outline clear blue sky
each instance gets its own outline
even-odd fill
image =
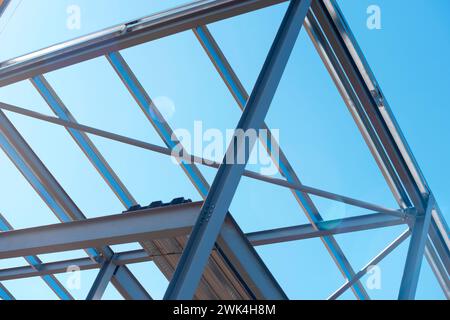
[[[448,90],[450,85],[450,2],[446,0],[340,0],[339,3],[375,74],[446,218],[450,219],[450,167]],[[270,128],[280,129],[280,144],[303,183],[391,207],[395,207],[394,199],[306,33],[302,31],[266,121]],[[167,118],[172,128],[193,128],[194,121],[202,119],[204,128],[233,129],[241,112],[191,31],[122,51],[125,57],[152,98],[168,97],[174,104],[176,111]],[[14,0],[0,23],[0,61],[116,24],[168,8],[189,1],[49,0]],[[79,122],[161,145],[160,139],[104,58],[100,58],[48,74],[47,78]],[[123,207],[64,129],[8,113],[9,117],[88,218],[121,212]],[[259,253],[291,299],[325,298],[341,285],[344,280],[319,239],[258,248]],[[183,172],[166,157],[94,137],[95,143],[140,204],[182,196],[196,200],[201,200]],[[248,91],[252,88],[287,6],[283,4],[210,25],[210,29]],[[245,232],[308,223],[289,190],[243,178],[230,210]],[[0,211],[16,229],[54,223],[58,221],[3,153],[0,152]],[[402,232],[404,226],[335,237],[357,271]],[[372,298],[396,299],[407,247],[406,242],[380,264],[382,275],[382,289],[368,291]],[[50,110],[28,81],[0,89],[0,101],[51,114]],[[57,298],[40,278],[3,283],[19,299],[52,299]],[[168,283],[151,262],[129,266],[154,298],[161,298]],[[314,198],[324,218],[335,219],[367,213],[359,209]],[[428,265],[424,262],[417,297],[439,299],[443,296]],[[81,30],[66,29],[66,8],[73,3],[81,8]],[[372,3],[381,7],[382,30],[368,30],[366,9]],[[82,272],[82,289],[71,291],[75,298],[85,298],[97,271]],[[45,262],[84,256],[84,251],[41,256]],[[22,259],[0,260],[0,268],[26,264]],[[121,298],[113,287],[109,285],[105,298]],[[215,170],[200,168],[211,183]],[[114,247],[118,250],[138,248],[137,244]],[[65,284],[67,275],[57,275]],[[350,290],[343,298],[353,299]]]

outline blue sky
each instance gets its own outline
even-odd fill
[[[446,218],[450,209],[450,168],[450,131],[447,93],[450,83],[450,35],[449,2],[445,0],[415,0],[413,4],[405,0],[342,0],[338,1],[376,76]],[[302,31],[266,120],[269,127],[280,130],[280,144],[303,183],[309,185],[395,208],[395,202],[348,111],[306,33]],[[172,100],[175,112],[171,115],[164,102],[160,105],[172,128],[192,129],[194,121],[202,120],[204,128],[233,129],[238,121],[241,112],[193,34],[189,31],[122,51],[123,55],[151,96],[158,101]],[[139,0],[126,2],[115,0],[21,0],[14,0],[0,23],[0,61],[187,2]],[[50,73],[46,77],[79,122],[161,145],[162,142],[122,84],[105,58],[100,58]],[[7,113],[9,117],[87,217],[94,217],[121,212],[123,207],[63,128]],[[143,205],[156,200],[168,201],[179,196],[201,200],[183,172],[166,157],[92,136],[93,141],[138,201]],[[325,298],[344,282],[319,238],[258,248],[259,253],[291,299]],[[251,91],[287,6],[283,4],[209,25],[210,29],[247,90]],[[245,232],[308,223],[289,190],[243,178],[230,210]],[[0,211],[16,229],[58,222],[54,216],[4,154],[0,152]],[[404,226],[335,237],[357,271],[402,232]],[[407,241],[381,263],[382,289],[368,291],[372,298],[396,299],[407,247]],[[0,89],[0,100],[51,115],[51,111],[29,82],[25,81]],[[129,266],[154,298],[161,298],[168,283],[151,262]],[[17,298],[44,299],[56,298],[40,278],[3,283]],[[359,209],[314,198],[324,218],[335,219],[367,213]],[[418,298],[441,299],[443,295],[428,265],[424,262],[418,292]],[[382,30],[368,30],[366,9],[371,3],[381,7]],[[69,30],[66,26],[68,5],[78,5],[81,9],[81,30]],[[82,272],[82,287],[70,292],[77,298],[85,298],[97,271]],[[84,251],[41,256],[45,262],[84,256]],[[0,268],[26,264],[22,259],[0,260]],[[121,297],[110,285],[104,298],[115,299]],[[200,167],[211,184],[215,170]],[[118,250],[138,248],[137,244],[114,247]],[[57,275],[64,284],[67,280],[67,275]],[[343,298],[353,299],[350,290]]]

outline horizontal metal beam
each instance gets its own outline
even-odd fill
[[[188,236],[199,213],[202,202],[197,202],[183,205],[143,210],[138,212],[105,217],[3,233],[0,239],[0,258],[24,255],[26,252],[47,253],[62,250],[74,250],[89,246],[98,245],[102,246],[127,242],[135,242],[141,239],[149,239],[163,238],[169,236]],[[258,245],[321,236],[320,230],[314,233],[312,225],[301,226],[294,228],[298,234],[291,233],[287,237],[284,229],[267,231],[259,234],[248,234],[249,243],[230,216],[228,216],[222,228],[215,250],[224,255],[255,296],[260,298],[269,296],[281,298],[281,290],[276,283],[250,244]],[[36,269],[23,267],[0,271],[0,280],[12,279],[65,272],[69,266],[76,265],[82,270],[98,268],[102,265],[87,258],[41,265]],[[379,214],[358,218],[347,218],[340,222],[345,228],[336,228],[335,233],[355,231],[357,227],[352,220],[360,220],[363,228],[372,228],[400,224],[401,219]],[[152,259],[144,250],[128,253],[118,254],[114,262],[119,266],[129,263],[148,261]],[[324,222],[324,226],[339,223],[336,221]],[[181,251],[172,253],[181,255]],[[262,239],[264,234],[268,239]]]
[[[67,223],[7,232],[3,233],[0,239],[0,258],[15,257],[26,255],[28,251],[38,254],[74,250],[94,246],[102,246],[148,240],[181,237],[188,237],[199,213],[203,202],[196,202],[162,207],[98,218]],[[252,296],[258,299],[282,299],[286,298],[282,290],[277,283],[233,219],[229,215],[216,245],[217,251],[226,255],[225,260],[231,264],[231,271],[239,273],[239,278],[245,281],[245,286],[249,289]],[[113,277],[120,279],[120,271],[125,267],[120,255],[113,262],[120,265]],[[99,263],[89,263],[83,260],[82,264],[87,268],[98,268]],[[62,264],[54,264],[51,269],[60,271],[66,265]],[[141,261],[143,256],[127,258]],[[81,261],[70,261],[70,263],[77,263]],[[28,274],[34,274],[28,270]]]
[[[360,231],[406,224],[408,220],[377,213],[373,214],[340,219],[318,222],[314,225],[310,224],[257,232],[246,234],[249,240],[254,246],[272,244],[276,243],[301,240],[306,239],[326,236]]]
[[[68,272],[69,268],[74,266],[81,270],[89,270],[101,268],[102,264],[87,258],[82,258],[78,259],[41,264],[38,269],[30,267],[20,267],[0,270],[0,278],[4,280],[10,280],[64,273]],[[151,299],[148,295],[143,295],[140,287],[135,284],[138,282],[133,282],[130,277],[122,267],[127,264],[143,262],[152,260],[152,259],[145,250],[141,250],[119,253],[115,255],[114,265],[117,266],[114,277],[111,280],[113,284],[118,282],[122,285],[116,287],[123,296],[127,299]],[[126,286],[126,290],[122,287]]]
[[[77,221],[66,223],[13,231],[3,233],[0,239],[0,259],[31,255],[81,249],[92,247],[102,247],[108,245],[136,242],[140,240],[144,240],[175,237],[188,235],[201,207],[201,202],[182,205],[143,210],[127,214],[121,214]]]
[[[19,230],[3,232],[0,241],[0,259],[80,249],[135,242],[142,240],[170,238],[189,235],[198,216],[203,202],[190,203],[142,210],[125,214],[118,214],[97,218]],[[319,237],[329,235],[345,233],[405,224],[407,220],[377,213],[367,215],[320,222],[317,226],[309,224],[252,233],[246,235],[250,243],[255,246]]]
[[[37,269],[30,266],[17,267],[0,270],[0,281],[4,281],[55,274],[67,273],[70,267],[75,266],[81,271],[97,269],[101,268],[102,264],[101,262],[94,261],[88,257],[84,258],[80,258],[40,264]],[[137,263],[147,262],[153,260],[153,256],[150,256],[145,250],[142,249],[136,250],[118,253],[115,254],[114,264],[120,266]]]
[[[184,31],[189,30],[199,25],[204,25],[286,1],[287,0],[202,0],[126,23],[43,49],[35,52],[0,63],[0,87],[4,86],[87,60],[95,58],[113,51],[117,51]]]
[[[50,117],[28,110],[5,104],[0,105],[7,110],[15,112],[60,125],[64,125],[71,128],[99,135],[100,136],[111,138],[121,142],[128,143],[162,153],[167,155],[171,155],[171,150],[163,148],[117,135],[81,125],[76,123],[60,119]],[[363,208],[383,211],[390,214],[399,215],[403,215],[403,213],[381,207],[347,197],[316,189],[301,185],[299,186],[292,185],[281,179],[274,179],[269,177],[265,177],[251,172],[245,171],[243,174],[249,177],[272,183],[289,188],[301,188],[304,190],[323,197],[363,207]],[[207,161],[195,159],[198,161],[205,163]]]
[[[23,108],[0,102],[0,109],[8,111],[68,128],[75,129],[79,131],[92,134],[101,137],[158,153],[168,156],[174,156],[171,149],[113,133],[74,122],[61,119],[46,115]],[[243,176],[253,179],[262,181],[317,196],[323,198],[340,202],[365,209],[400,217],[405,217],[405,213],[400,210],[396,210],[388,208],[375,204],[334,193],[301,184],[267,176],[251,171],[245,169]],[[218,169],[221,164],[210,160],[195,156],[191,156],[191,162]]]

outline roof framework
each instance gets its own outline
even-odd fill
[[[216,163],[192,156],[178,159],[180,165],[204,201],[131,211],[98,219],[87,219],[4,113],[0,110],[0,146],[62,224],[14,231],[6,219],[0,218],[0,259],[24,256],[30,266],[0,270],[0,281],[40,276],[60,299],[74,299],[54,275],[66,271],[68,266],[75,264],[84,270],[100,269],[87,299],[100,299],[110,281],[125,299],[152,299],[126,265],[152,260],[170,281],[165,299],[287,299],[286,295],[256,252],[254,246],[319,237],[345,279],[343,285],[329,296],[335,300],[349,288],[358,299],[371,299],[360,280],[367,272],[370,266],[379,262],[409,237],[410,241],[398,299],[414,299],[423,257],[427,259],[446,297],[450,299],[450,244],[447,225],[432,192],[426,182],[380,88],[335,0],[291,0],[285,16],[252,92],[247,93],[206,24],[284,2],[280,0],[202,0],[111,28],[0,63],[0,87],[28,79],[54,112],[55,117],[0,102],[0,109],[4,110],[65,127],[79,147],[127,210],[137,205],[136,200],[87,135],[92,134],[169,156],[180,141],[172,139],[173,131],[119,51],[123,49],[192,29],[243,113],[237,129],[268,128],[264,120],[300,30],[305,28],[355,121],[399,205],[396,210],[303,185],[282,150],[276,163],[283,179],[264,176],[246,169],[244,164]],[[101,56],[106,58],[167,147],[162,147],[78,123],[43,74]],[[244,234],[232,217],[229,206],[242,176],[288,188],[311,224]],[[333,235],[405,224],[406,230],[361,270],[354,270]],[[310,195],[318,196],[373,211],[373,214],[344,219],[336,228],[334,221],[324,221]],[[83,248],[89,257],[44,264],[36,255]],[[138,242],[144,249],[118,253],[109,248],[113,244]],[[219,169],[211,187],[197,165],[204,165]],[[0,283],[0,298],[14,299],[13,295]],[[261,141],[268,152],[279,146],[271,144],[270,136]],[[0,1],[0,15],[9,1]],[[228,151],[243,147],[234,143]]]

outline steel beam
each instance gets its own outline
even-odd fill
[[[104,293],[114,274],[118,267],[113,261],[115,257],[114,255],[112,258],[107,260],[103,263],[97,276],[87,296],[86,300],[101,300]]]
[[[158,208],[144,209],[126,214],[117,214],[98,218],[81,220],[68,223],[51,225],[20,230],[12,230],[2,233],[0,240],[0,258],[9,258],[23,256],[81,249],[89,247],[101,247],[109,245],[137,242],[143,239],[161,239],[188,236],[198,218],[203,202],[195,202]],[[324,235],[332,235],[380,228],[405,224],[406,220],[376,213],[367,215],[334,220],[324,221],[317,226],[310,224],[250,233],[245,235],[251,245],[258,246],[320,237]],[[123,265],[122,260],[142,259],[142,256],[130,257],[118,256],[114,260],[114,264]],[[226,220],[229,225],[236,225],[230,222],[231,216],[227,216]],[[33,266],[40,269],[41,262]],[[93,261],[93,265],[99,265],[98,261]],[[173,253],[181,254],[181,251]],[[316,230],[318,226],[321,230]]]
[[[418,213],[413,222],[411,227],[412,233],[407,256],[399,293],[399,300],[414,300],[417,288],[421,266],[424,256],[425,249],[433,211],[435,207],[435,202],[434,198],[431,194],[428,203],[427,208],[425,212],[418,212]]]
[[[364,82],[364,80],[359,70],[355,68],[353,57],[350,55],[344,39],[345,34],[340,33],[333,20],[333,18],[324,1],[314,0],[311,7],[335,54],[353,88],[378,136],[390,159],[415,208],[421,211],[425,210],[423,194],[429,191],[422,190],[418,184],[399,147],[398,143],[393,136],[388,124],[383,117],[380,110],[380,103]]]
[[[158,131],[161,136],[169,147],[173,147],[173,138],[172,131],[154,106],[150,99],[133,74],[119,54],[109,54],[111,61],[123,79],[130,91],[136,99],[142,109]],[[160,245],[160,243],[145,241],[140,244],[152,255],[160,253],[160,257],[155,257],[155,262],[164,274],[170,279],[175,268],[177,260],[170,256],[164,256],[163,252],[174,249],[166,249],[169,247],[178,247],[176,240],[171,240],[171,244]],[[54,105],[52,109],[64,111],[59,111],[60,116],[70,120],[74,120],[72,116],[68,116],[68,112],[61,101],[53,90],[43,77],[39,77],[39,79],[33,79],[33,82],[49,104]],[[209,187],[206,181],[202,176],[199,170],[193,165],[181,163],[192,182],[198,187],[199,192],[204,195],[206,191]],[[201,299],[219,297],[214,295],[208,287],[214,286],[216,273],[212,272],[212,278],[210,274],[204,277],[204,282],[200,287],[197,297]],[[102,157],[92,144],[86,144],[86,138],[81,137],[77,141],[85,153],[91,157],[96,156],[97,158]],[[117,176],[105,175],[110,185],[119,185]],[[93,164],[98,167],[99,172],[105,173],[102,167],[98,165],[98,161],[94,161]],[[115,192],[118,196],[123,198],[123,194]],[[121,199],[125,204],[127,199]],[[112,173],[112,169],[107,172]],[[124,190],[123,184],[121,190]]]
[[[10,4],[11,0],[0,0],[0,19],[8,6]]]
[[[364,139],[378,166],[400,207],[404,209],[412,206],[405,190],[393,167],[391,162],[368,118],[345,73],[334,53],[333,49],[327,40],[325,35],[311,9],[307,16],[305,27],[311,40],[335,84]]]
[[[174,133],[149,96],[133,72],[119,52],[110,52],[106,57],[132,96],[167,147],[171,150],[181,145]],[[206,196],[209,188],[209,184],[195,165],[182,159],[178,159],[181,167],[198,191],[202,197]]]
[[[67,290],[59,281],[57,278],[52,275],[44,275],[40,277],[60,299],[65,300],[73,300],[72,296]],[[5,232],[12,231],[15,229],[11,225],[1,213],[0,216],[0,232]],[[36,256],[27,256],[23,258],[28,262],[28,264],[36,270],[43,262]]]
[[[196,25],[200,25],[206,23],[201,21],[201,15],[203,14],[208,17],[218,13],[218,9],[221,5],[227,8],[220,8],[232,15],[238,12],[233,10],[246,8],[242,13],[246,12],[245,10],[255,10],[263,6],[273,5],[272,1],[252,1],[241,1],[241,3],[236,3],[239,1],[222,1],[212,3],[200,3],[170,10],[164,13],[152,16],[127,24],[105,30],[96,34],[70,41],[62,45],[45,49],[40,52],[36,52],[23,57],[1,63],[0,71],[0,75],[5,75],[6,71],[36,64],[53,64],[53,68],[60,68],[62,63],[66,66],[69,58],[64,56],[73,51],[72,54],[77,55],[91,51],[96,51],[91,48],[100,47],[101,40],[107,41],[108,36],[121,34],[125,37],[138,36],[129,31],[141,31],[145,30],[149,33],[149,29],[161,27],[162,21],[166,22],[173,27],[170,23],[174,23],[176,18],[185,17],[195,12],[196,21]],[[334,1],[326,1],[327,6],[333,8],[338,14],[331,15],[335,19],[339,19],[340,25],[346,26],[345,21],[340,13],[339,9]],[[351,33],[347,27],[344,31],[347,32],[345,40],[352,45],[351,52],[358,54],[358,48]],[[103,48],[104,51],[96,55],[106,54],[109,50]],[[28,77],[39,75],[45,71],[32,74]],[[364,58],[359,54],[359,61],[365,62]],[[367,64],[360,63],[357,65],[364,65],[367,74]],[[111,41],[112,45],[116,46],[118,41]],[[85,56],[79,62],[89,58]],[[118,48],[114,46],[114,51]],[[73,61],[69,64],[77,63]],[[395,123],[395,121],[391,119],[391,122]],[[407,147],[402,147],[402,149],[407,149]],[[216,16],[219,19],[224,18]],[[127,29],[132,26],[134,28]]]
[[[139,281],[128,268],[127,266],[120,266],[116,269],[115,273],[111,279],[111,282],[120,294],[127,300],[152,300],[152,298],[147,292],[143,286],[141,285]]]
[[[68,268],[72,266],[77,266],[81,271],[97,269],[101,268],[102,264],[87,257],[85,258],[81,258],[40,264],[37,269],[31,266],[16,267],[0,270],[0,281],[6,281],[25,278],[64,273],[68,272]],[[118,266],[151,261],[153,260],[154,256],[150,256],[144,249],[117,253],[115,255],[114,264]]]
[[[250,141],[249,146],[241,139],[239,146],[233,138],[224,160],[224,164],[221,165],[203,206],[201,212],[178,265],[177,269],[165,295],[165,299],[190,299],[194,294],[206,263],[220,230],[249,157],[249,153],[256,141]],[[307,0],[293,0],[290,4],[254,89],[236,129],[245,132],[250,129],[259,130],[263,123],[299,33],[303,22],[311,2]],[[230,159],[237,160],[236,152],[244,152],[245,163],[241,164],[233,163],[227,163]]]
[[[261,245],[265,245],[289,241],[296,241],[300,240],[339,234],[393,226],[405,224],[407,223],[406,219],[402,219],[378,213],[374,214],[366,215],[340,219],[319,222],[314,224],[309,224],[298,226],[289,227],[264,231],[255,232],[247,234],[247,237],[251,244],[256,246]]]
[[[134,242],[144,239],[160,239],[180,237],[188,237],[202,206],[202,202],[193,203],[142,210],[124,215],[122,214],[47,226],[7,232],[0,237],[0,258],[22,256],[26,251],[38,254],[80,249],[91,246],[102,246]],[[259,299],[282,299],[286,298],[282,290],[230,215],[220,233],[216,250],[230,265],[230,269],[237,273],[253,297]],[[99,268],[99,263],[71,260],[65,263],[55,263],[46,268],[40,268],[43,273],[60,272],[70,263],[80,263],[86,269]],[[126,263],[150,260],[154,257],[145,258],[142,252],[135,252],[127,255],[118,255],[113,263],[122,266]],[[3,276],[7,278],[16,277],[24,272],[31,276],[38,273],[28,270],[21,269],[7,271]],[[95,297],[94,293],[103,288],[100,275],[90,297]]]
[[[287,1],[283,0],[202,0],[126,23],[75,39],[19,57],[0,63],[0,87],[31,78],[52,71],[104,55],[110,52],[124,49],[194,28],[199,25],[207,24]]]
[[[354,90],[353,84],[348,79],[345,71],[334,52],[336,45],[331,44],[327,39],[328,35],[324,33],[322,25],[317,19],[313,12],[309,12],[307,20],[306,28],[317,50],[354,118],[397,201],[403,209],[411,206],[410,201],[400,181],[389,157],[383,147],[360,100]],[[346,50],[353,60],[355,69],[359,72],[365,85],[373,96],[382,117],[394,140],[394,144],[398,149],[404,159],[406,171],[410,171],[410,176],[420,192],[426,196],[429,189],[407,143],[378,84],[342,13],[335,0],[324,0],[323,5],[329,13],[322,16],[325,20],[329,19],[329,26],[334,26],[336,33],[340,35],[342,47]],[[440,217],[440,211],[438,206],[433,215],[433,225],[440,224],[439,237],[434,238],[433,243],[438,247],[448,247],[448,228]],[[441,250],[440,259],[448,259],[449,254]],[[439,274],[437,278],[447,275]],[[435,260],[433,264],[439,263]]]
[[[378,105],[381,116],[394,140],[397,147],[402,156],[418,190],[423,194],[424,199],[430,191],[426,181],[394,116],[388,102],[375,78],[375,77],[346,21],[335,0],[324,0],[323,3],[331,18],[332,22],[343,41],[344,46],[354,62],[354,65],[364,81],[364,84],[373,95]],[[440,259],[448,259],[449,253],[448,227],[442,217],[437,203],[433,216],[432,228],[436,231],[439,236],[432,239],[433,244],[437,247],[443,248],[447,247],[446,251],[440,251]],[[399,201],[399,205],[405,205],[404,200],[407,199],[403,196]],[[332,59],[332,55],[328,54],[328,58]],[[325,42],[320,45],[326,47]],[[437,224],[441,227],[436,229]],[[366,124],[366,128],[371,126]]]
[[[5,300],[15,300],[14,296],[10,293],[8,289],[2,284],[0,284],[0,299]]]
[[[447,300],[450,300],[450,277],[446,272],[445,268],[435,250],[434,250],[432,242],[428,238],[425,250],[425,256],[430,267],[435,275],[438,282]]]
[[[248,100],[248,94],[214,38],[206,26],[199,26],[193,30],[197,38],[236,101],[242,112]],[[272,135],[267,125],[263,124],[262,129],[266,130],[267,134],[267,139],[260,139],[262,144],[271,156],[273,161],[277,166],[280,173],[288,182],[301,187],[302,183],[275,139],[272,138]],[[332,237],[325,237],[321,239],[332,258],[345,278],[354,277],[354,271],[338,244]],[[322,221],[322,217],[307,192],[304,188],[292,188],[291,190],[296,200],[305,213],[308,218],[313,224]],[[358,281],[353,289],[357,298],[364,299],[368,297],[363,286]],[[278,158],[274,158],[271,150],[278,150]],[[303,24],[308,28],[308,23]],[[352,204],[348,201],[347,204]]]
[[[356,67],[369,91],[373,94],[375,100],[378,100],[380,113],[400,152],[420,193],[426,196],[429,192],[429,188],[427,183],[397,122],[393,114],[388,102],[381,89],[364,55],[348,25],[344,16],[337,4],[336,0],[322,0],[336,28],[339,33],[348,52],[353,60]]]
[[[433,209],[433,214],[429,232],[429,236],[433,245],[437,252],[439,257],[442,261],[444,265],[446,271],[450,276],[450,251],[448,246],[449,240],[448,236],[449,234],[448,230],[446,231],[442,231],[436,222],[434,218],[437,214],[436,208],[434,211]]]
[[[138,241],[143,238],[160,238],[168,236],[188,236],[201,208],[200,202],[172,208],[158,209],[149,209],[127,215],[122,214],[63,224],[41,227],[4,234],[4,239],[0,241],[0,258],[5,254],[9,257],[17,256],[37,249],[39,254],[63,250],[70,250],[81,249],[86,246],[98,246]],[[271,274],[265,271],[265,266],[258,261],[259,257],[246,244],[245,239],[229,215],[226,224],[222,227],[216,250],[225,256],[233,265],[238,267],[240,277],[248,284],[253,284],[252,291],[262,297],[273,288],[271,293],[282,292],[274,286],[274,281],[266,276]],[[0,271],[0,280],[9,280],[18,278],[66,272],[68,266],[73,265],[79,266],[81,270],[99,268],[100,264],[87,259],[77,259],[64,262],[39,265],[38,270],[23,267]],[[314,231],[313,225],[306,225],[285,229],[277,229],[246,235],[252,245],[263,245],[322,236],[322,232]],[[399,219],[379,214],[343,219],[341,225],[328,231],[327,234],[335,234],[383,227],[405,223]],[[128,253],[118,254],[115,260],[115,265],[123,265],[129,263],[149,261],[153,258],[144,251],[136,251]],[[10,245],[13,240],[14,244],[22,243],[22,252],[17,252],[18,248]],[[329,225],[336,225],[340,221],[329,221],[322,224],[324,228]],[[44,234],[50,240],[42,240]],[[261,268],[259,272],[255,272],[254,268]],[[249,265],[255,266],[250,270]],[[29,244],[34,244],[31,248]]]
[[[72,123],[77,127],[66,127],[71,135],[84,153],[117,197],[122,203],[126,209],[137,204],[137,202],[113,170],[108,163],[83,130],[76,130],[80,127],[73,116],[48,82],[43,76],[38,76],[30,80],[51,108],[58,116],[60,120]],[[155,263],[166,276],[170,278],[170,271],[171,267],[169,259],[162,255],[155,258]],[[155,254],[156,250],[160,250],[158,244],[151,242],[145,241],[140,243],[143,248],[150,254]],[[170,151],[166,154],[170,155]]]
[[[49,171],[1,110],[0,113],[0,146],[15,165],[48,206],[62,222],[86,219],[84,215]],[[120,273],[123,279],[128,279],[130,283],[137,281],[126,267],[122,267]],[[95,249],[88,249],[87,252],[93,259],[99,259],[99,251]],[[141,299],[145,296],[149,297],[142,286],[136,283],[135,287],[141,287],[141,294],[135,298]],[[119,291],[126,292],[127,288],[123,287],[119,288],[122,284],[114,279],[113,283]],[[112,250],[108,248],[102,248],[102,253],[106,257],[112,256]]]
[[[435,208],[432,212],[432,219],[429,234],[429,239],[432,241],[427,241],[426,248],[426,255],[431,267],[442,287],[445,295],[449,297],[450,285],[448,279],[450,279],[450,245],[449,234],[450,234],[448,226],[445,220],[442,216],[440,209],[436,202]],[[439,279],[446,279],[445,284]]]
[[[134,213],[114,215],[91,219],[80,220],[66,223],[5,232],[0,239],[0,259],[48,253],[81,249],[92,247],[103,247],[110,245],[134,242],[145,240],[177,237],[188,235],[201,208],[201,201],[197,203],[143,210]]]
[[[72,137],[102,177],[126,208],[136,205],[137,203],[128,190],[93,143],[85,133],[80,131],[68,128],[68,131]],[[74,117],[44,77],[41,75],[30,79],[33,85],[56,115],[61,119],[75,123],[77,123]]]
[[[267,267],[254,248],[246,238],[242,231],[231,215],[228,215],[225,222],[222,226],[217,239],[215,250],[228,261],[231,266],[239,275],[239,277],[247,287],[253,298],[259,300],[288,300],[287,296]]]
[[[72,128],[66,127],[70,134],[74,140],[114,193],[126,209],[138,204],[135,199],[114,171],[100,152],[89,138],[85,132]],[[46,79],[42,75],[31,79],[32,83],[56,115],[62,120],[77,124],[76,120]],[[166,257],[163,256],[155,258],[155,262],[160,269],[165,270],[169,264]],[[153,250],[158,245],[148,242],[141,242],[141,246],[148,251],[149,254],[152,254]]]
[[[352,232],[399,225],[405,223],[404,219],[395,218],[380,214],[373,214],[362,216],[346,218],[338,220],[323,221],[319,226],[321,230],[317,231],[314,225],[308,224],[286,228],[275,229],[246,234],[245,236],[253,246],[261,246],[270,244],[294,241],[319,237],[325,233],[334,235],[348,232]],[[78,266],[82,270],[89,270],[102,267],[100,263],[88,258],[81,258],[69,260],[35,265],[37,266],[22,267],[0,270],[0,281],[10,280],[27,277],[41,276],[67,272],[68,267],[74,265]],[[152,261],[156,256],[149,255],[145,250],[134,250],[134,251],[119,253],[115,254],[114,264],[118,266],[149,261]],[[197,209],[191,214],[195,214],[195,218],[191,218],[191,223],[187,223],[185,227],[191,230],[201,208],[201,203],[196,203]],[[186,212],[179,210],[175,216],[167,215],[174,221],[183,219],[180,215],[186,215]],[[145,217],[139,224],[146,222],[150,225],[158,225],[158,221],[144,221]],[[127,241],[138,241],[131,232]],[[121,221],[121,226],[128,225],[128,218]],[[181,255],[182,251],[177,252],[171,252],[171,255]],[[145,213],[157,217],[146,209]],[[108,223],[109,219],[105,219],[102,223]],[[189,234],[190,230],[179,234]],[[84,223],[93,223],[90,219]],[[170,225],[170,229],[176,227],[175,225]],[[84,234],[81,234],[77,237],[82,238]],[[106,229],[106,226],[99,229]],[[227,242],[232,242],[232,240],[227,240]],[[105,244],[111,244],[109,241]]]
[[[448,294],[449,250],[448,229],[436,203],[427,218],[426,206],[430,190],[382,93],[335,0],[313,0],[313,5],[305,21],[305,25],[354,117],[402,210],[411,207],[412,202],[417,209],[418,217],[413,226],[413,233],[399,297],[403,296],[409,299],[414,296],[422,257],[424,252],[445,293]],[[160,124],[159,114],[142,87],[133,88],[138,79],[129,78],[132,70],[125,70],[125,79],[117,66],[117,53],[109,53],[108,47],[117,50],[192,28],[198,33],[207,29],[199,25],[275,4],[283,1],[265,1],[207,0],[194,3],[115,27],[0,64],[0,86],[21,80],[26,75],[37,76],[33,82],[55,112],[66,122],[68,130],[127,208],[127,195],[117,193],[119,189],[110,182],[117,179],[104,176],[109,171],[106,162],[91,156],[100,154],[87,143],[87,135],[77,131],[76,122],[67,110],[54,108],[63,105],[46,82],[39,74],[106,54],[128,88],[162,136],[169,148],[161,148],[160,153],[167,153],[172,147],[167,138],[171,131],[164,119]],[[280,161],[280,171],[286,180],[261,176],[243,169],[239,176],[227,177],[227,163],[212,165],[220,168],[217,180],[238,182],[242,175],[291,188],[310,218],[312,225],[286,228],[248,235],[259,237],[255,244],[289,241],[316,236],[325,237],[343,231],[347,232],[405,221],[405,212],[386,209],[376,210],[374,205],[309,187],[303,186],[282,153]],[[75,205],[50,174],[43,171],[38,158],[27,145],[21,144],[21,136],[10,130],[6,116],[0,110],[0,145],[38,193],[61,220],[83,219],[83,215],[79,216]],[[332,234],[316,226],[322,218],[310,201],[307,193],[387,213],[402,219],[391,217],[372,223],[366,220],[357,223],[346,220],[348,224],[334,229]],[[247,277],[250,284],[264,283],[250,290],[258,297],[279,295],[283,299],[281,290],[245,237],[237,237],[243,250],[225,252],[227,248],[220,245],[223,240],[219,235],[214,252],[227,256],[240,255],[232,264],[239,266],[238,273],[242,279]],[[207,51],[239,105],[244,108],[248,96],[229,65],[219,65],[226,60],[224,56],[210,54],[217,48]],[[124,265],[118,266],[112,281],[126,298],[149,298],[145,291]],[[324,241],[344,275],[348,278],[347,287],[357,283],[360,273],[355,274],[335,242]],[[208,194],[209,186],[195,166],[182,161],[181,165],[203,197]],[[88,249],[93,266],[113,256],[109,248]],[[116,135],[117,139],[137,144],[148,149],[155,146]],[[355,286],[354,290],[359,298],[366,298],[364,288]],[[0,296],[10,297],[7,290],[0,285]],[[223,233],[226,225],[215,227],[217,232]],[[219,189],[214,184],[211,193],[215,193],[224,186],[219,184]],[[32,268],[41,265],[40,261],[30,261]],[[240,264],[243,260],[250,261],[251,267],[246,270],[247,265]],[[192,262],[183,255],[181,265]],[[214,196],[210,195],[205,203],[214,202]],[[231,202],[232,195],[227,194],[223,197]],[[204,223],[209,224],[209,214],[201,212],[208,217]],[[270,151],[271,142],[266,140],[266,145]],[[236,224],[233,229],[243,234]],[[200,250],[200,254],[207,256],[205,250]],[[202,273],[194,268],[192,274]],[[231,187],[224,190],[233,192],[232,182]],[[210,236],[207,243],[214,243]],[[430,241],[426,241],[428,229]],[[188,247],[196,241],[191,239]],[[212,206],[212,215],[217,209]],[[223,210],[224,220],[227,209]],[[234,235],[229,241],[236,240]]]
[[[80,271],[98,269],[101,267],[101,264],[87,257],[84,258],[74,259],[40,264],[38,269],[31,266],[25,266],[9,268],[0,270],[0,281],[7,281],[27,278],[36,277],[41,277],[47,275],[51,275],[58,274],[67,273],[69,267],[76,266]],[[139,250],[144,254],[146,254],[144,250]]]
[[[26,109],[0,102],[0,109],[9,111],[47,122],[73,129],[122,143],[162,154],[168,156],[174,156],[171,149],[149,143],[95,128],[77,123],[49,116]],[[302,184],[294,183],[285,180],[262,175],[253,171],[245,170],[243,175],[249,178],[258,180],[287,188],[331,200],[340,202],[365,209],[399,217],[405,217],[404,211],[391,209],[375,204],[319,189],[308,186]],[[218,169],[221,164],[195,156],[191,156],[191,163],[199,164]]]
[[[207,26],[203,25],[193,29],[194,34],[203,48],[219,74],[240,108],[243,111],[248,100],[249,96],[240,80],[214,38]],[[272,141],[271,137],[271,133],[268,133],[267,141],[261,140],[261,141],[267,149],[267,142]],[[275,149],[276,145],[271,148]]]
[[[36,154],[32,150],[3,112],[0,111],[0,145],[6,154],[36,191],[43,200],[56,215],[61,222],[67,222],[72,220],[83,219],[85,218],[79,209],[40,160]],[[92,252],[92,256],[96,256],[97,252]]]
[[[185,155],[187,154],[182,148],[172,130],[157,108],[128,65],[118,51],[107,54],[107,58],[133,97],[164,142],[171,151],[177,148]],[[192,163],[181,158],[178,158],[180,165],[194,186],[202,197],[206,198],[209,188],[209,184],[196,166]],[[211,272],[207,272],[202,277],[198,292],[202,293],[206,289],[204,284],[212,284],[213,287],[217,287],[221,281],[214,273],[211,278]],[[167,273],[172,277],[174,271],[179,262],[179,257],[172,257],[172,263],[168,267]],[[212,264],[208,268],[208,270],[221,263],[217,255],[211,256]],[[255,296],[260,298],[275,297],[280,297],[280,295],[274,296],[272,292],[268,292],[263,296]],[[172,251],[177,248],[180,248],[180,244],[175,243],[170,246]],[[254,258],[252,262],[264,263],[258,258]],[[156,253],[161,252],[161,249],[157,248],[150,253]],[[245,270],[236,269],[235,272],[245,272]],[[259,270],[267,270],[258,266]],[[237,267],[242,269],[242,264]],[[257,253],[252,251],[255,255]]]

